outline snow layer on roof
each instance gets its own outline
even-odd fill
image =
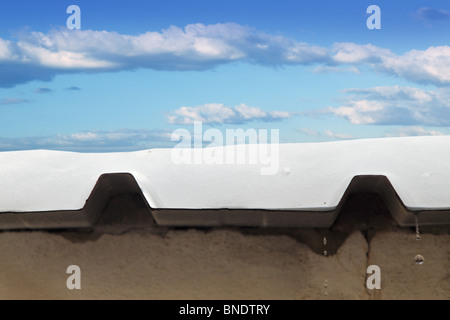
[[[279,144],[279,171],[272,175],[261,175],[261,164],[176,164],[172,159],[173,149],[157,149],[125,153],[91,154],[40,150],[36,151],[0,152],[0,212],[19,212],[77,210],[83,207],[100,175],[107,173],[129,173],[134,176],[151,208],[176,208],[193,209],[214,208],[330,210],[336,207],[353,177],[359,175],[383,175],[387,177],[408,209],[450,209],[450,136],[429,137],[385,138],[322,143]],[[215,148],[226,150],[235,146]]]

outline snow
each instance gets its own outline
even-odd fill
[[[262,164],[176,164],[172,159],[173,149],[155,149],[135,152],[91,154],[41,150],[35,151],[0,152],[0,212],[20,212],[77,210],[83,207],[100,175],[107,173],[129,173],[134,176],[151,208],[183,208],[187,209],[220,208],[317,210],[330,210],[336,207],[353,177],[359,175],[383,175],[387,177],[408,209],[450,209],[450,136],[384,138],[321,143],[279,144],[279,171],[272,175],[261,175]],[[216,147],[216,151],[221,148],[225,151],[235,147]]]

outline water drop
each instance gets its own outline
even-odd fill
[[[289,175],[291,171],[289,167],[287,167],[283,169],[283,174],[285,175]]]
[[[418,215],[416,213],[415,217],[415,221],[416,235],[416,240],[420,240],[421,238],[419,227]]]
[[[326,255],[328,254],[326,250],[324,250],[323,253],[324,256],[328,256]]]
[[[327,244],[327,240],[325,236],[323,239],[323,245],[325,246]]]
[[[328,289],[328,283],[326,279],[324,281],[324,295],[327,296],[328,296],[327,287]]]
[[[418,264],[420,265],[424,263],[424,258],[423,256],[419,254],[420,255],[416,255],[415,257],[415,261],[417,265]]]

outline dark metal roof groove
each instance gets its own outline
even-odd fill
[[[213,227],[230,226],[253,227],[288,227],[311,228],[330,228],[336,220],[349,195],[357,193],[375,193],[380,195],[388,208],[393,218],[399,226],[414,226],[416,214],[420,220],[421,225],[435,225],[450,224],[450,210],[446,209],[438,210],[412,210],[405,206],[387,177],[380,175],[361,175],[353,177],[337,207],[332,210],[289,210],[245,209],[224,208],[216,209],[153,209],[147,202],[134,176],[128,173],[101,174],[82,210],[32,212],[6,212],[0,213],[0,230],[93,228],[102,218],[109,199],[115,196],[125,194],[138,194],[147,206],[148,218],[154,220],[157,225],[172,227]],[[124,216],[131,212],[123,212]],[[134,222],[139,226],[139,221]]]

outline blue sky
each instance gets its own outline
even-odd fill
[[[369,1],[356,0],[336,1],[242,1],[227,0],[181,1],[17,0],[0,3],[0,151],[30,149],[51,149],[96,152],[137,150],[146,148],[171,146],[170,133],[179,128],[192,129],[193,120],[201,120],[206,128],[259,128],[280,129],[280,142],[313,142],[397,136],[449,134],[450,118],[450,4],[445,1]],[[377,4],[381,10],[381,30],[369,30],[366,25],[368,5]],[[73,4],[81,8],[81,30],[68,30],[66,8]]]

